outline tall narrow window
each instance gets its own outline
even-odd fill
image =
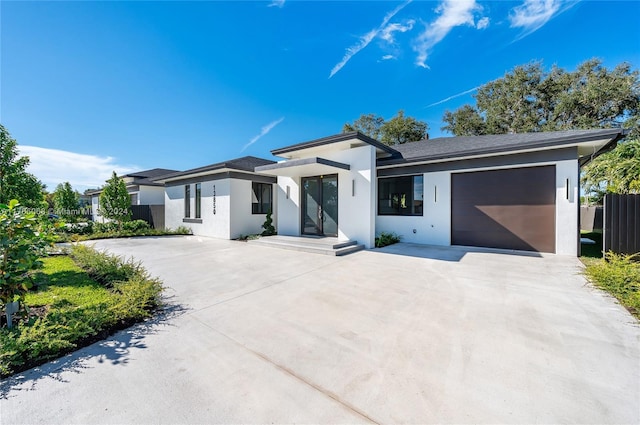
[[[252,214],[266,214],[270,210],[272,210],[272,185],[270,184],[252,182]]]
[[[190,218],[191,214],[190,209],[191,211],[190,190],[190,185],[185,185],[184,195],[184,217],[186,218]]]
[[[201,218],[201,183],[196,183],[195,188],[195,218]]]
[[[404,176],[378,179],[378,215],[423,215],[423,195],[424,191],[423,184],[423,175],[417,175],[413,176]]]

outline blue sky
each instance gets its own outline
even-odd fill
[[[323,2],[283,0],[259,2],[78,1],[66,2],[0,1],[0,120],[32,160],[31,171],[53,190],[57,183],[69,180],[76,189],[100,186],[113,169],[120,173],[158,167],[182,170],[247,155],[270,158],[272,149],[341,132],[342,124],[370,112],[389,118],[399,110],[429,123],[431,137],[447,135],[440,130],[443,112],[473,101],[473,88],[501,76],[515,66],[535,60],[573,70],[580,62],[598,56],[608,68],[625,61],[640,69],[640,34],[636,22],[640,12],[639,1],[589,1],[527,0],[488,2],[479,0]]]

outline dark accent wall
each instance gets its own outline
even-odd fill
[[[619,254],[631,254],[640,253],[640,195],[636,194],[619,195],[617,194],[606,194],[604,201],[604,223],[603,246],[604,252],[612,251]]]
[[[147,222],[152,228],[160,230],[164,230],[165,226],[165,212],[164,205],[131,205],[132,216],[132,220],[143,220]]]
[[[377,174],[378,177],[401,175],[417,174],[442,171],[452,171],[477,168],[493,167],[497,167],[509,165],[522,165],[564,160],[576,160],[578,156],[577,148],[572,147],[563,149],[508,155],[504,155],[482,158],[462,160],[453,160],[439,163],[397,166],[392,168],[378,169]]]

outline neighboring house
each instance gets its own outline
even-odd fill
[[[164,205],[164,185],[153,180],[163,175],[178,172],[175,170],[157,168],[131,173],[121,176],[125,183],[131,199],[131,205]],[[104,222],[105,220],[99,213],[100,204],[99,199],[102,189],[91,191],[87,191],[85,194],[91,196],[92,218],[94,222]]]
[[[314,235],[335,236],[341,240],[356,240],[369,248],[373,247],[375,235],[384,232],[394,232],[402,236],[403,241],[423,244],[476,246],[575,255],[579,252],[579,168],[600,153],[613,147],[626,133],[619,129],[604,129],[442,138],[432,139],[390,147],[357,132],[345,133],[273,150],[271,154],[284,158],[282,162],[257,166],[255,172],[277,177],[277,228],[280,235]]]
[[[276,178],[255,173],[255,167],[271,164],[275,161],[246,156],[241,158],[162,176],[155,181],[164,185],[165,226],[169,228],[184,226],[190,228],[195,235],[208,236],[227,239],[232,239],[244,235],[261,233],[266,214],[271,209],[275,216],[274,189]]]

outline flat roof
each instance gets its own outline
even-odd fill
[[[297,151],[321,146],[356,139],[373,146],[381,150],[390,154],[395,154],[396,152],[393,147],[388,146],[372,138],[365,135],[358,131],[352,131],[312,140],[296,144],[273,150],[270,152],[276,156],[280,156],[284,154]]]

